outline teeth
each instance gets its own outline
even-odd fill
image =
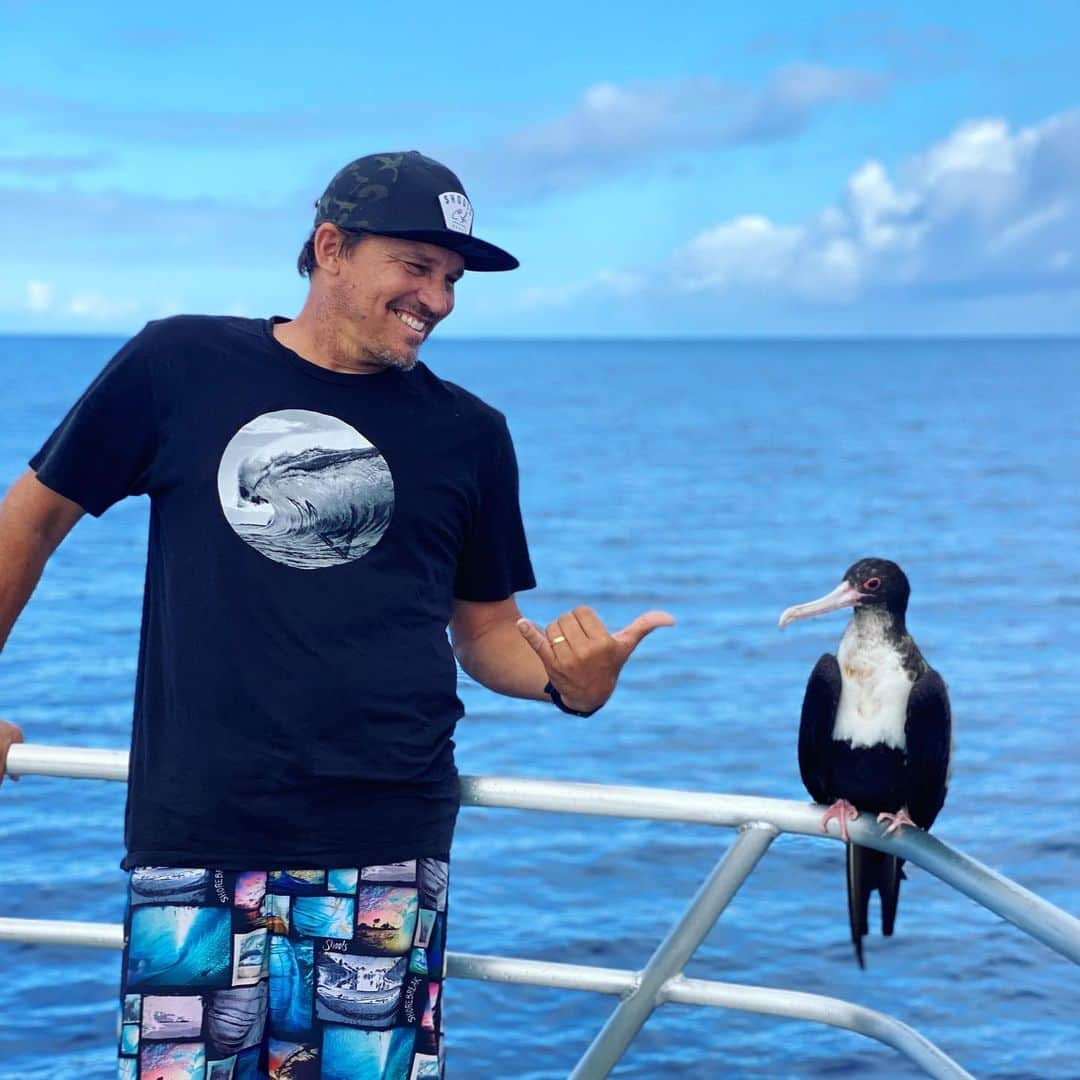
[[[395,311],[395,313],[400,320],[411,329],[418,332],[422,332],[427,324],[422,320],[408,313],[401,311]]]

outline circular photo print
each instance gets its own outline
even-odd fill
[[[263,414],[243,426],[225,447],[218,473],[219,496],[225,517],[238,536],[265,557],[297,569],[317,569],[343,564],[363,557],[378,543],[389,524],[394,509],[394,485],[387,463],[372,443],[352,427],[336,417],[304,410],[282,410]]]

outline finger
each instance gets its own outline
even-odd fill
[[[567,635],[559,621],[555,620],[548,624],[545,633],[552,650],[554,661],[557,665],[560,661],[566,661],[575,655]]]
[[[661,627],[671,626],[675,625],[675,618],[669,613],[657,610],[652,610],[638,616],[624,628],[613,635],[619,642],[631,651],[652,631]]]
[[[573,614],[587,637],[591,639],[604,639],[609,636],[606,627],[595,611],[595,610],[587,606],[580,606],[574,609]]]
[[[575,655],[580,655],[588,647],[589,637],[573,612],[562,615],[558,620],[559,635],[566,637],[566,643],[571,649]]]
[[[516,624],[523,637],[534,650],[544,664],[545,669],[549,669],[554,661],[554,655],[551,643],[539,627],[526,618],[520,618]]]

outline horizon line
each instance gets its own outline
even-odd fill
[[[954,332],[892,334],[888,333],[757,334],[643,335],[602,336],[589,334],[573,335],[472,335],[468,336],[442,335],[424,344],[455,343],[463,344],[514,343],[583,343],[612,344],[640,342],[742,344],[761,343],[857,343],[870,342],[931,343],[957,341],[974,342],[1080,342],[1080,330],[1070,332],[1014,332],[997,334]],[[19,332],[0,329],[0,340],[17,339],[65,340],[72,339],[129,340],[140,331],[53,332]]]

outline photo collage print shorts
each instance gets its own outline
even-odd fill
[[[119,1070],[123,1080],[442,1080],[441,995],[444,967],[449,863],[445,859],[424,858],[392,864],[345,869],[224,871],[214,869],[139,867],[131,871],[125,925]]]

